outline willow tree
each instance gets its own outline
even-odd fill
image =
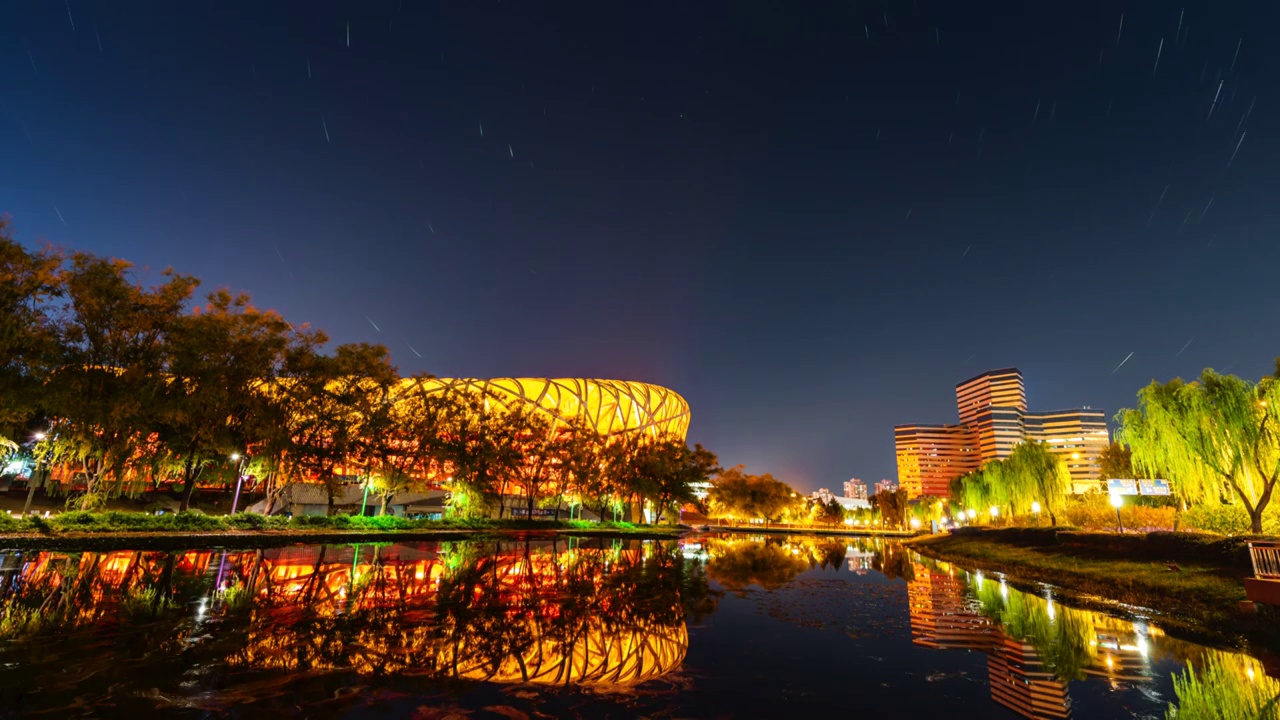
[[[1005,463],[1009,472],[1011,484],[1019,497],[1019,501],[1038,501],[1049,515],[1052,525],[1056,525],[1056,512],[1065,506],[1065,498],[1071,487],[1071,477],[1065,462],[1058,456],[1052,453],[1044,443],[1036,441],[1020,443]]]
[[[1139,392],[1139,408],[1123,410],[1118,416],[1122,440],[1132,448],[1135,467],[1153,474],[1162,474],[1175,483],[1186,500],[1193,503],[1225,495],[1240,501],[1250,516],[1252,533],[1262,533],[1262,518],[1280,476],[1280,380],[1265,378],[1256,384],[1231,375],[1221,375],[1207,368],[1196,381],[1187,382],[1177,379],[1165,384],[1153,383]]]

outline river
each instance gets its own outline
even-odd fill
[[[892,540],[807,537],[773,538],[738,536],[690,536],[681,541],[570,538],[348,545],[304,545],[256,550],[66,552],[4,551],[0,569],[0,716],[156,718],[755,718],[760,717],[1165,718],[1169,707],[1233,707],[1280,694],[1280,686],[1254,658],[1168,637],[1137,608],[1123,617],[1068,607],[1057,601],[1051,588],[1022,593],[1000,578],[921,558]],[[1213,673],[1209,683],[1174,684],[1188,664]]]

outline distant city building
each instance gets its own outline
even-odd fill
[[[1073,492],[1082,492],[1096,485],[1099,473],[1098,458],[1109,442],[1104,411],[1086,408],[1034,413],[1028,411],[1023,377],[1016,367],[985,372],[956,386],[957,407],[960,421],[958,425],[928,425],[912,424],[895,426],[895,448],[900,482],[910,497],[948,495],[950,482],[990,461],[1008,457],[1017,445],[1028,440],[1043,441],[1054,454],[1063,458],[1072,476]]]
[[[827,488],[822,488],[810,494],[811,500],[825,504],[835,501],[843,508],[847,510],[865,509],[869,509],[870,505],[866,497],[856,497],[836,496]]]
[[[894,492],[899,488],[899,484],[890,479],[883,479],[874,484],[875,493],[877,494],[881,492]]]
[[[866,500],[868,498],[867,485],[857,478],[853,478],[844,482],[844,496],[849,498]]]

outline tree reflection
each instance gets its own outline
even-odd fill
[[[1178,701],[1176,706],[1171,704],[1166,713],[1167,718],[1181,720],[1225,720],[1229,718],[1246,718],[1252,720],[1280,720],[1280,683],[1266,675],[1261,663],[1250,657],[1235,653],[1209,651],[1197,662],[1189,663],[1184,672],[1174,674],[1174,688]]]
[[[707,567],[708,576],[730,590],[741,591],[753,584],[768,590],[775,590],[784,586],[810,567],[808,553],[802,553],[799,543],[786,543],[773,539],[763,541],[743,540],[720,540],[710,545],[711,558]]]
[[[0,592],[0,639],[8,641],[0,655],[38,649],[50,635],[115,626],[146,626],[147,658],[164,658],[166,647],[201,639],[182,650],[193,661],[259,670],[294,671],[344,669],[365,673],[398,673],[492,681],[561,684],[628,685],[657,677],[680,666],[688,646],[686,619],[712,611],[716,603],[700,565],[677,554],[673,543],[597,541],[588,542],[542,541],[346,547],[319,546],[222,553],[40,553],[7,557]]]
[[[1002,582],[975,579],[972,586],[982,614],[1000,624],[1005,634],[1014,639],[1027,642],[1033,647],[1046,668],[1062,681],[1085,679],[1085,669],[1095,664],[1097,641],[1094,627],[1087,613],[1070,608],[1056,608],[1051,618],[1049,600],[1025,593],[1011,590]]]

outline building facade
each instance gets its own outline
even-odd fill
[[[1098,458],[1109,442],[1104,411],[1085,408],[1036,413],[1028,411],[1023,376],[1016,367],[987,371],[956,385],[957,409],[960,423],[956,425],[934,425],[908,424],[895,426],[895,450],[900,482],[911,497],[948,495],[950,482],[990,461],[1007,458],[1018,444],[1030,440],[1045,442],[1051,452],[1063,458],[1071,474],[1074,492],[1082,492],[1096,485],[1099,472]]]
[[[964,425],[901,425],[895,427],[895,446],[900,485],[912,498],[924,495],[947,496],[949,481],[977,469],[981,462],[976,434]],[[891,481],[882,481],[876,485],[877,493],[883,485]]]
[[[895,492],[899,487],[900,484],[888,479],[883,479],[874,484],[875,493],[886,492]]]
[[[853,478],[844,482],[844,496],[850,498],[855,499],[868,500],[867,485],[857,478]]]
[[[1081,493],[1099,487],[1100,468],[1098,462],[1099,457],[1109,444],[1109,438],[1104,411],[1086,408],[1039,413],[1028,413],[1024,419],[1027,439],[1043,442],[1051,452],[1063,459],[1071,475],[1074,493]]]

